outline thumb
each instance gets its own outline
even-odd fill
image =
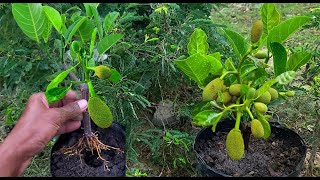
[[[72,119],[74,118],[84,111],[87,107],[87,101],[84,99],[82,99],[68,104],[60,108],[55,108],[59,111],[60,117],[60,122],[62,123],[70,119]]]

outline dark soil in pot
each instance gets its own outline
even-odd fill
[[[277,176],[298,176],[302,168],[306,153],[306,147],[300,136],[291,130],[274,123],[270,123],[272,134],[267,140],[259,139],[255,139],[251,134],[249,145],[249,149],[245,151],[244,157],[238,161],[231,160],[227,155],[225,144],[227,134],[234,126],[234,121],[230,120],[225,120],[218,123],[215,134],[212,132],[211,127],[205,128],[200,131],[195,142],[194,147],[199,163],[198,169],[199,169],[203,176],[241,176],[248,177],[252,176],[254,177]]]
[[[69,147],[76,143],[77,140],[83,136],[83,129],[79,129],[75,131],[67,134],[61,135],[58,140],[53,147],[51,151],[51,162],[50,167],[52,176],[57,177],[63,176],[66,177],[74,176],[83,177],[95,177],[99,176],[106,177],[114,177],[125,176],[126,161],[125,157],[125,153],[119,153],[115,150],[101,150],[101,156],[108,161],[107,165],[110,171],[109,171],[104,168],[104,164],[102,160],[98,159],[98,155],[95,153],[92,155],[91,151],[83,151],[81,157],[78,155],[72,155],[72,156],[63,154],[58,150],[64,147]],[[103,143],[107,145],[115,147],[125,151],[125,133],[120,124],[114,123],[110,127],[106,129],[102,129],[98,127],[92,123],[92,131],[97,132],[99,140]]]

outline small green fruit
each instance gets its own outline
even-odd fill
[[[254,22],[252,26],[251,33],[251,39],[252,43],[254,43],[258,42],[261,37],[263,30],[263,23],[260,19],[259,21]]]
[[[99,98],[95,96],[96,97],[90,97],[88,103],[88,111],[94,123],[101,128],[106,128],[112,125],[113,118],[112,113],[107,105]]]
[[[256,91],[256,89],[252,87],[248,89],[246,96],[246,98],[250,100],[253,99]]]
[[[226,86],[224,84],[223,80],[219,79],[221,78],[217,78],[211,81],[211,82],[207,84],[203,91],[202,96],[203,101],[211,101],[216,99],[218,95],[219,90],[220,91],[222,92],[226,90]]]
[[[286,94],[288,97],[293,97],[295,95],[295,91],[287,91]]]
[[[251,121],[251,131],[254,137],[257,138],[262,138],[264,135],[264,129],[260,121],[256,119],[255,119]]]
[[[230,86],[229,89],[230,94],[234,96],[240,96],[240,92],[241,84],[234,84]]]
[[[255,104],[254,102],[254,107],[256,111],[260,112],[261,114],[265,114],[266,113],[268,109],[266,105],[265,104],[260,102],[256,102]]]
[[[106,79],[110,77],[112,73],[110,68],[106,66],[102,65],[98,65],[100,66],[97,66],[94,68],[95,74],[96,75],[101,79]]]
[[[254,57],[255,57],[259,59],[264,59],[268,57],[268,53],[265,51],[258,51],[255,55],[254,53]]]
[[[225,104],[225,105],[229,103],[230,102],[232,97],[231,96],[229,93],[229,91],[228,93],[227,91],[223,93],[223,104]]]
[[[278,97],[278,91],[277,90],[273,88],[269,88],[268,92],[270,93],[271,97],[271,101],[276,100]]]
[[[265,93],[261,95],[258,99],[256,99],[257,102],[261,102],[265,104],[269,104],[271,100],[271,96],[269,92],[267,90]]]
[[[226,147],[227,153],[232,160],[240,160],[244,155],[244,141],[240,130],[234,129],[233,129],[227,134],[226,141]]]

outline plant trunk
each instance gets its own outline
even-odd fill
[[[87,138],[88,137],[92,135],[91,124],[91,122],[89,114],[87,108],[83,113],[83,119],[82,123],[83,121],[84,133]],[[89,99],[89,95],[88,86],[87,84],[83,84],[82,83],[81,88],[82,99],[86,99],[88,101]]]
[[[242,122],[240,127],[241,129],[242,135],[243,133],[243,138],[244,142],[245,150],[248,150],[250,138],[251,130],[248,123],[246,122]]]

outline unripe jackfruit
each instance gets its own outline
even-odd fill
[[[269,92],[267,90],[265,93],[261,95],[258,99],[256,99],[257,102],[261,102],[265,104],[266,104],[270,103],[271,99],[271,96]]]
[[[256,138],[262,138],[264,135],[264,129],[260,121],[256,119],[255,119],[251,121],[251,129],[252,135]]]
[[[243,157],[244,153],[244,141],[240,130],[236,129],[232,129],[227,135],[226,140],[226,147],[227,153],[232,160],[239,160]]]
[[[211,101],[216,99],[219,91],[223,91],[222,92],[226,90],[226,86],[224,84],[223,80],[219,79],[221,78],[217,78],[211,81],[211,82],[207,84],[203,91],[202,96],[203,101]]]
[[[251,33],[251,39],[252,43],[254,43],[258,42],[261,37],[263,30],[263,23],[260,19],[259,21],[254,22],[252,26]]]
[[[246,96],[246,98],[251,100],[252,98],[253,100],[256,90],[256,89],[252,87],[248,89]]]
[[[255,57],[259,59],[264,59],[268,57],[268,53],[265,51],[258,51],[255,55],[254,53],[254,57]]]
[[[88,103],[88,111],[94,123],[101,128],[107,128],[112,125],[113,117],[112,113],[109,108],[100,98],[95,96],[96,97],[90,97]]]
[[[260,102],[256,102],[255,104],[254,102],[254,107],[256,111],[260,112],[261,114],[265,114],[266,113],[268,109],[266,105],[265,104]]]
[[[288,97],[293,97],[295,95],[295,91],[287,91],[286,94]]]
[[[230,94],[236,96],[240,96],[240,92],[241,84],[234,84],[230,86],[229,89]]]
[[[231,96],[229,93],[229,91],[228,93],[227,91],[223,93],[223,104],[225,104],[225,105],[229,103],[230,102],[232,97]]]
[[[100,66],[97,66],[94,68],[95,74],[96,75],[101,79],[106,79],[110,77],[112,73],[110,68],[106,66],[102,65],[98,65]]]
[[[268,92],[270,93],[271,97],[271,101],[276,100],[278,97],[278,91],[277,90],[273,88],[269,88]]]

